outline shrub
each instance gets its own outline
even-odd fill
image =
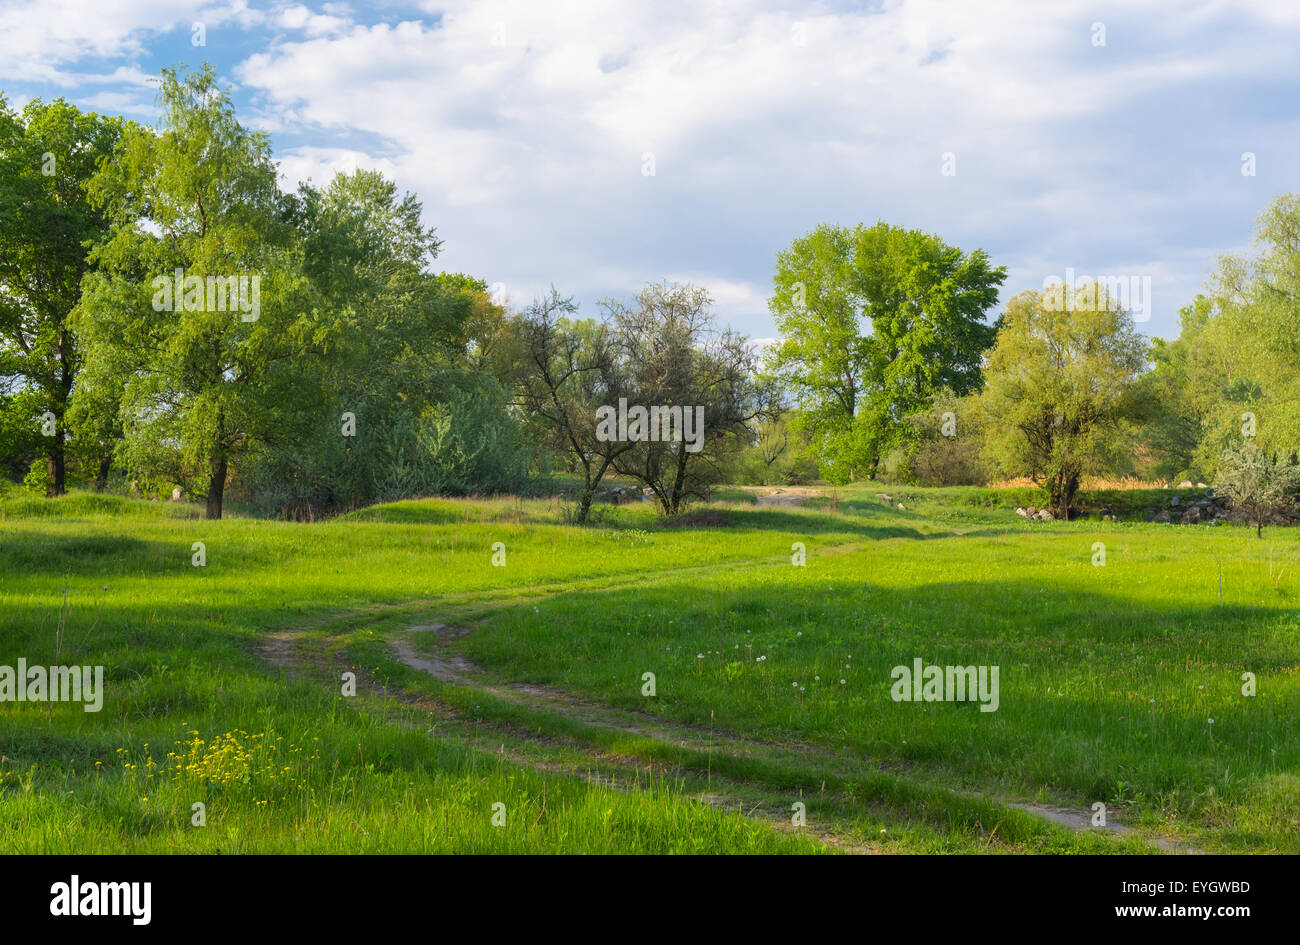
[[[1247,441],[1241,448],[1224,450],[1214,482],[1215,487],[1229,498],[1233,506],[1245,513],[1257,528],[1257,536],[1262,535],[1262,526],[1266,519],[1292,510],[1300,489],[1300,468],[1289,462],[1280,461],[1274,456],[1263,451],[1252,441]]]

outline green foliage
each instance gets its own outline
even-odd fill
[[[80,298],[83,276],[88,272],[87,245],[107,232],[107,215],[89,199],[85,186],[100,165],[111,154],[124,126],[122,120],[82,112],[62,99],[49,103],[34,100],[15,116],[0,95],[0,451],[10,476],[19,457],[32,452],[49,466],[41,481],[52,496],[65,489],[65,450],[69,432],[67,409],[83,356],[68,317]],[[48,412],[55,416],[55,435],[33,436],[38,416]]]
[[[304,352],[323,349],[333,327],[322,319],[286,214],[266,136],[243,129],[210,67],[184,76],[164,69],[159,96],[163,116],[160,131],[129,128],[111,162],[105,163],[88,187],[101,206],[111,209],[111,233],[90,254],[98,269],[86,281],[86,293],[73,319],[86,350],[86,388],[110,398],[121,387],[119,415],[124,438],[118,457],[146,476],[164,476],[207,498],[208,516],[219,517],[229,468],[293,427],[310,399],[310,378],[301,378],[295,362]],[[245,279],[243,297],[215,295],[211,280]],[[173,272],[202,280],[198,289],[173,298]]]
[[[253,507],[295,517],[307,517],[410,496],[524,489],[533,459],[519,420],[511,414],[508,395],[494,375],[490,349],[502,331],[500,309],[489,302],[483,281],[459,274],[430,274],[426,268],[441,244],[421,223],[421,204],[373,171],[336,176],[324,191],[307,186],[299,192],[296,211],[304,239],[304,268],[327,306],[332,332],[328,344],[296,359],[300,403],[308,405],[288,427],[293,433],[267,443],[236,481],[237,494]],[[466,351],[473,338],[480,340],[471,359]]]
[[[794,411],[787,410],[757,423],[747,442],[733,453],[726,464],[724,478],[728,483],[754,485],[805,485],[816,480],[818,476],[818,467],[809,445],[795,428],[799,426]]]
[[[1262,449],[1251,439],[1239,446],[1224,451],[1214,483],[1216,488],[1229,497],[1234,507],[1244,512],[1257,527],[1257,536],[1262,534],[1262,525],[1272,517],[1292,510],[1300,494],[1300,468],[1293,462],[1281,460]]]
[[[975,396],[960,398],[947,389],[938,393],[928,409],[909,416],[902,432],[903,445],[898,451],[894,476],[902,481],[927,486],[978,485],[988,481],[988,467],[983,457],[985,440]]]
[[[1145,365],[1147,341],[1134,329],[1130,314],[1111,303],[1098,286],[1091,303],[1082,303],[1069,285],[1053,300],[1051,292],[1025,292],[1011,299],[986,370],[986,387],[976,404],[987,439],[985,453],[999,471],[1009,476],[1028,476],[1043,485],[1052,508],[1058,516],[1067,516],[1083,475],[1117,471],[1129,457],[1126,424],[1139,414],[1134,382]]]
[[[73,411],[87,447],[122,438],[116,454],[135,481],[179,484],[189,493],[206,498],[209,517],[220,517],[228,481],[246,507],[307,518],[380,500],[421,494],[521,487],[532,461],[489,356],[501,332],[501,311],[487,300],[483,280],[427,270],[441,243],[421,222],[421,203],[373,170],[336,175],[324,189],[306,184],[293,196],[280,193],[267,139],[242,127],[210,67],[186,76],[166,69],[159,94],[164,117],[159,131],[130,128],[113,160],[92,180],[91,191],[112,214],[112,233],[92,251],[96,268],[74,322],[88,352]],[[256,295],[215,299],[208,281],[228,277],[258,279]],[[201,281],[196,299],[171,289],[175,270]]]
[[[1288,193],[1273,200],[1261,214],[1256,224],[1255,251],[1251,257],[1225,256],[1213,283],[1217,302],[1223,311],[1224,344],[1237,347],[1239,368],[1226,387],[1227,413],[1223,427],[1235,434],[1242,422],[1240,406],[1255,414],[1259,444],[1266,450],[1291,457],[1300,446],[1300,330],[1300,193]]]
[[[846,482],[863,474],[874,475],[885,452],[898,443],[905,417],[925,408],[932,396],[945,387],[960,396],[980,388],[982,355],[992,343],[997,329],[983,320],[1006,276],[1005,268],[992,266],[982,249],[966,254],[936,236],[879,222],[870,228],[821,225],[778,255],[771,310],[781,336],[767,367],[788,386],[801,410],[799,423],[816,446],[824,477],[831,482]]]
[[[28,489],[43,495],[50,495],[53,481],[49,473],[49,468],[44,458],[37,458],[31,465],[23,480],[23,485]]]

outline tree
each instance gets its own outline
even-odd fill
[[[1255,251],[1250,257],[1224,256],[1211,285],[1216,305],[1221,311],[1227,342],[1248,362],[1235,392],[1253,393],[1248,409],[1259,417],[1258,436],[1262,449],[1280,455],[1294,455],[1300,442],[1300,234],[1300,192],[1278,196],[1260,213],[1255,230]],[[1206,444],[1206,451],[1215,453],[1234,438],[1241,411],[1224,417],[1218,442]]]
[[[1104,471],[1127,456],[1124,424],[1138,414],[1134,381],[1146,366],[1147,341],[1135,330],[1130,315],[1106,297],[1103,288],[1091,283],[1082,293],[1065,284],[1044,292],[1027,291],[1011,299],[985,370],[986,385],[977,402],[990,461],[1005,474],[1029,476],[1045,487],[1051,509],[1060,517],[1067,517],[1083,475]]]
[[[544,424],[548,441],[572,460],[583,481],[575,518],[579,524],[587,521],[596,489],[617,458],[634,445],[598,436],[598,410],[615,404],[627,390],[616,348],[607,326],[591,321],[573,320],[578,308],[571,297],[562,297],[553,286],[549,295],[534,300],[518,318],[520,363],[518,373],[517,404]]]
[[[1253,440],[1246,440],[1240,447],[1227,449],[1224,453],[1214,483],[1217,490],[1228,496],[1234,508],[1241,509],[1257,527],[1257,537],[1262,537],[1262,527],[1266,519],[1292,508],[1300,489],[1300,467],[1283,461],[1261,449]]]
[[[1007,274],[1003,267],[992,267],[982,249],[968,254],[943,242],[940,237],[879,222],[871,227],[820,226],[779,254],[770,308],[781,335],[767,368],[783,380],[803,409],[801,418],[820,447],[829,479],[846,482],[864,472],[873,478],[884,454],[906,429],[905,417],[924,408],[937,391],[946,388],[961,396],[980,388],[982,357],[997,331],[983,320]]]
[[[187,75],[163,69],[159,95],[162,119],[159,132],[133,127],[123,136],[113,160],[102,167],[88,187],[93,198],[111,211],[111,233],[91,251],[98,270],[90,275],[74,321],[84,343],[88,386],[105,390],[122,378],[120,414],[124,438],[119,450],[133,470],[177,482],[206,499],[206,517],[221,518],[226,484],[232,466],[276,435],[297,403],[294,363],[322,344],[323,327],[310,281],[304,276],[286,201],[279,191],[267,137],[242,128],[210,65]]]
[[[1199,294],[1193,304],[1180,310],[1180,336],[1172,341],[1153,337],[1150,357],[1155,367],[1139,379],[1141,411],[1140,445],[1152,458],[1152,473],[1162,479],[1204,479],[1208,474],[1195,468],[1195,454],[1205,431],[1207,420],[1203,398],[1206,388],[1198,382],[1204,375],[1204,356],[1212,313],[1210,300]]]
[[[305,407],[286,414],[245,465],[237,487],[257,505],[296,517],[421,495],[515,488],[526,474],[520,424],[509,412],[507,393],[494,375],[493,349],[501,332],[499,308],[490,304],[483,281],[466,275],[430,272],[442,242],[423,224],[421,203],[374,170],[335,175],[326,188],[302,185],[294,201],[293,219],[302,243],[303,271],[315,289],[325,343],[292,362],[298,385],[292,401]]]
[[[1214,296],[1198,295],[1192,304],[1180,310],[1180,335],[1174,340],[1153,339],[1151,357],[1154,368],[1140,379],[1138,397],[1142,410],[1138,447],[1149,458],[1151,474],[1166,480],[1212,480],[1224,450],[1240,439],[1244,414],[1259,414],[1265,410],[1264,378],[1284,378],[1287,370],[1266,354],[1253,336],[1240,324],[1240,317]]]
[[[91,202],[85,187],[101,163],[111,155],[124,127],[121,120],[82,112],[60,98],[49,104],[33,100],[16,116],[0,96],[0,381],[14,388],[8,409],[26,415],[9,426],[43,430],[20,445],[45,457],[48,496],[62,495],[66,491],[67,409],[81,365],[81,352],[68,317],[80,299],[83,276],[89,271],[87,247],[109,229],[106,211]],[[40,422],[41,416],[54,418],[49,424]]]
[[[711,299],[704,288],[664,282],[648,285],[629,303],[610,301],[605,303],[628,379],[628,450],[619,452],[612,461],[618,472],[636,478],[654,493],[665,515],[676,515],[687,498],[706,498],[709,485],[719,479],[723,451],[736,440],[749,440],[751,423],[774,416],[774,387],[755,380],[755,359],[748,339],[728,329],[718,330],[711,315]],[[632,433],[638,410],[645,411],[645,436],[637,437]]]

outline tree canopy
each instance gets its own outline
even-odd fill
[[[878,222],[872,226],[820,226],[779,253],[770,308],[781,336],[768,367],[789,388],[821,452],[829,477],[845,481],[863,474],[874,476],[886,451],[907,435],[906,417],[920,409],[942,388],[961,395],[980,388],[983,354],[996,336],[997,326],[984,319],[1006,277],[1005,268],[992,266],[982,249],[966,253],[931,234]]]

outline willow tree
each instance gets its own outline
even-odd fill
[[[1022,292],[1010,301],[985,370],[985,388],[976,402],[986,439],[986,456],[1004,475],[1029,477],[1042,485],[1053,513],[1066,518],[1085,474],[1107,471],[1127,455],[1126,423],[1139,415],[1137,379],[1146,366],[1148,342],[1135,328],[1130,314],[1110,300],[1099,287],[1091,284],[1087,293],[1073,299],[1075,289],[1065,284],[1054,290]]]

